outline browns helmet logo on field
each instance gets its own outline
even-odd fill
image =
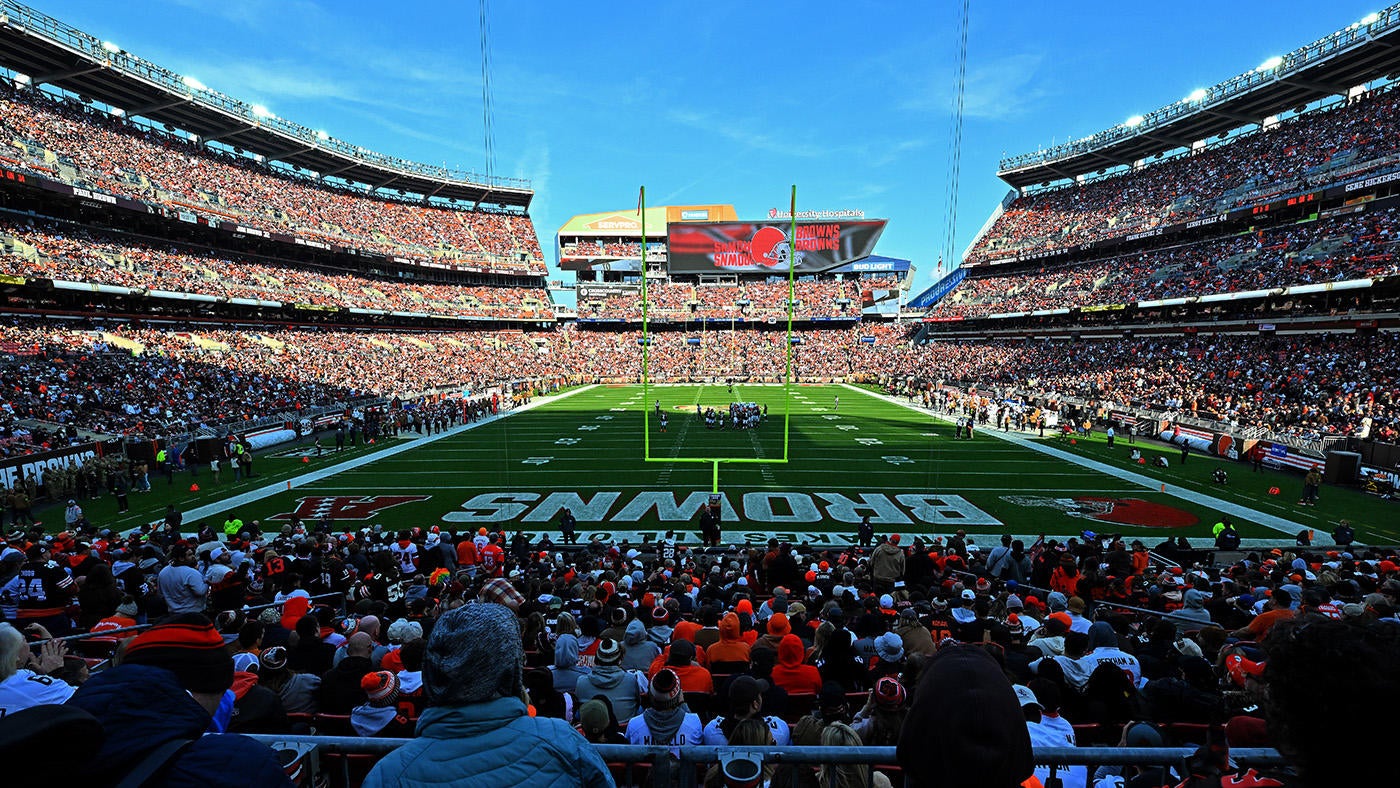
[[[1064,497],[1012,495],[1001,496],[1001,500],[1025,506],[1039,506],[1057,509],[1070,516],[1118,524],[1155,528],[1180,528],[1195,525],[1200,519],[1190,512],[1171,506],[1138,498],[1115,498],[1092,496]]]

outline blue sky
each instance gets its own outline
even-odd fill
[[[946,235],[947,152],[958,1],[788,2],[496,2],[489,6],[496,174],[530,178],[537,193],[531,212],[549,257],[556,229],[574,214],[635,206],[638,185],[647,185],[650,204],[734,203],[741,217],[756,217],[787,203],[790,185],[798,184],[799,210],[853,208],[890,221],[877,252],[915,261],[918,290],[929,284]],[[368,3],[357,0],[74,0],[39,4],[40,10],[140,56],[280,115],[374,151],[484,172],[477,2]],[[1008,189],[995,176],[998,158],[1101,130],[1258,65],[1382,8],[1381,0],[1239,2],[975,2],[972,6],[956,250],[960,252]]]

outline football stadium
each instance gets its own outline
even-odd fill
[[[565,100],[564,81],[519,79],[515,9],[441,10],[456,49],[422,64],[365,53],[358,66],[405,74],[399,87],[348,87],[282,73],[290,58],[203,71],[225,94],[189,74],[185,47],[131,52],[61,12],[0,0],[0,519],[0,757],[6,785],[397,786],[1337,786],[1388,779],[1377,709],[1399,702],[1400,456],[1400,5],[1294,36],[1287,53],[1213,74],[1208,87],[1108,128],[1042,143],[1010,119],[1044,105],[991,106],[994,64],[978,58],[978,8],[963,0],[938,23],[953,33],[946,137],[831,149],[674,108],[647,110],[735,147],[717,167],[767,175],[762,158],[806,157],[778,199],[762,204],[732,180],[656,165],[637,138],[589,126],[587,103],[611,101],[606,86]],[[544,134],[520,113],[535,94],[560,106],[570,132],[641,182],[620,195],[587,155],[498,166]],[[274,89],[335,104],[393,131],[383,154],[257,104]],[[879,199],[889,186],[827,189],[840,167],[897,167],[943,204]],[[273,41],[257,3],[215,10],[180,1],[168,11]],[[415,79],[482,113],[480,149],[457,113],[429,124],[412,103]],[[1015,126],[1018,149],[975,175],[961,160],[995,125]],[[351,10],[289,4],[326,31],[304,45],[321,60]],[[893,42],[842,64],[913,69]],[[995,181],[1000,200],[958,201],[972,177]],[[1211,18],[1236,41],[1282,34]],[[1109,90],[1099,103],[1121,113],[1143,99]],[[776,93],[759,105],[774,124],[791,105]],[[644,79],[628,87],[656,102],[675,95]],[[466,167],[414,160],[449,151],[470,155]],[[924,146],[948,158],[925,173]],[[153,8],[137,24],[164,31]]]

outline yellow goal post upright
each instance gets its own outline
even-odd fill
[[[638,212],[641,218],[641,238],[642,360],[644,461],[663,463],[695,463],[712,465],[712,494],[719,494],[719,469],[721,464],[785,464],[789,462],[792,387],[794,380],[793,347],[793,325],[795,301],[795,266],[797,258],[796,203],[796,184],[791,189],[788,243],[788,288],[786,333],[784,345],[785,360],[783,384],[784,403],[783,416],[783,453],[780,459],[749,457],[655,457],[651,455],[650,438],[650,417],[652,399],[650,391],[650,363],[651,335],[649,329],[646,211],[645,185],[639,188]]]

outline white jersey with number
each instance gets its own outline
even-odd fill
[[[702,743],[707,746],[725,746],[729,744],[720,726],[725,718],[718,715],[703,728]],[[790,728],[787,722],[777,717],[770,716],[762,718],[769,727],[776,746],[788,746],[791,742]]]
[[[417,546],[411,542],[406,546],[402,546],[396,542],[390,546],[390,550],[395,556],[399,564],[401,572],[410,575],[416,571],[416,563],[418,552]]]
[[[0,718],[33,706],[48,704],[63,704],[74,694],[75,688],[61,680],[33,672],[27,669],[20,669],[12,676],[0,683]]]

